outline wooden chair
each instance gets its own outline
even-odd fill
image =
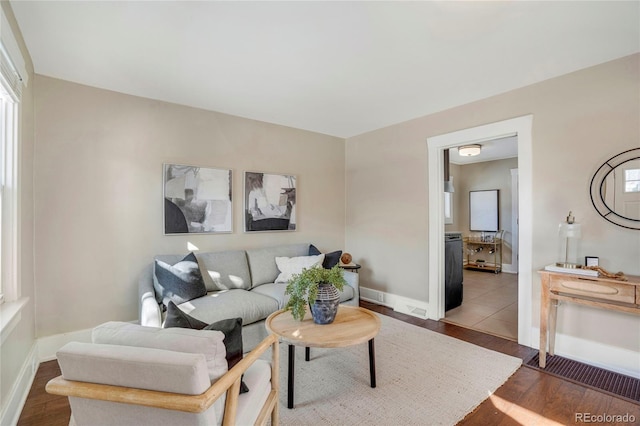
[[[82,364],[79,368],[84,370],[96,370],[96,375],[109,374],[109,369],[116,370],[120,351],[127,356],[122,357],[127,363],[131,349],[141,350],[139,355],[143,371],[147,365],[162,359],[165,369],[169,361],[171,367],[179,368],[184,362],[184,372],[177,371],[173,373],[180,378],[195,370],[195,376],[203,376],[202,367],[206,377],[194,377],[189,380],[209,385],[202,393],[194,394],[148,389],[149,385],[160,374],[158,365],[151,365],[146,373],[136,367],[135,372],[147,388],[142,388],[64,379],[66,369],[62,367],[63,375],[52,379],[46,386],[46,391],[51,394],[68,396],[72,409],[71,423],[80,426],[105,424],[147,424],[155,426],[163,424],[210,424],[219,423],[223,425],[248,424],[264,424],[270,417],[272,426],[279,424],[279,349],[277,336],[271,334],[231,369],[211,385],[205,366],[197,364],[204,360],[203,354],[198,362],[193,361],[193,354],[154,349],[130,348],[123,346],[74,343],[66,345],[57,354],[62,368],[61,355],[67,365]],[[245,374],[245,381],[255,371],[259,370],[257,364],[262,364],[261,380],[270,375],[270,390],[266,386],[266,399],[262,404],[256,417],[248,420],[239,410],[249,407],[258,412],[255,399],[260,392],[256,390],[239,395],[241,376]],[[223,415],[215,412],[213,404],[226,396]],[[270,347],[272,352],[269,374],[267,361],[258,358]],[[119,375],[132,376],[127,371],[128,365],[123,365]],[[110,354],[103,367],[100,358],[105,354]],[[173,383],[176,379],[164,379]],[[95,373],[88,371],[88,376]]]

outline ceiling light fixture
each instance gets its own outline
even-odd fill
[[[458,154],[462,156],[466,156],[466,157],[479,155],[481,151],[481,145],[477,144],[473,144],[471,145],[467,145],[459,147],[458,148]]]

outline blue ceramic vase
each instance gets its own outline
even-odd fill
[[[314,304],[310,306],[311,311],[314,323],[323,325],[332,323],[334,321],[339,305],[339,292],[332,284],[326,283],[319,283],[317,296]]]

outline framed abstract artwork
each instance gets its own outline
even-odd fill
[[[164,212],[164,235],[203,233],[209,234],[220,233],[229,233],[233,231],[232,196],[232,171],[228,169],[222,169],[173,164],[163,164]]]
[[[272,231],[296,231],[296,176],[283,174],[273,174],[258,172],[245,172],[244,181],[244,200],[245,232]]]

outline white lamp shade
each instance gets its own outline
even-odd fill
[[[459,147],[458,148],[458,154],[462,156],[475,156],[480,154],[481,150],[481,145],[477,144],[473,144],[471,145],[467,145]]]

